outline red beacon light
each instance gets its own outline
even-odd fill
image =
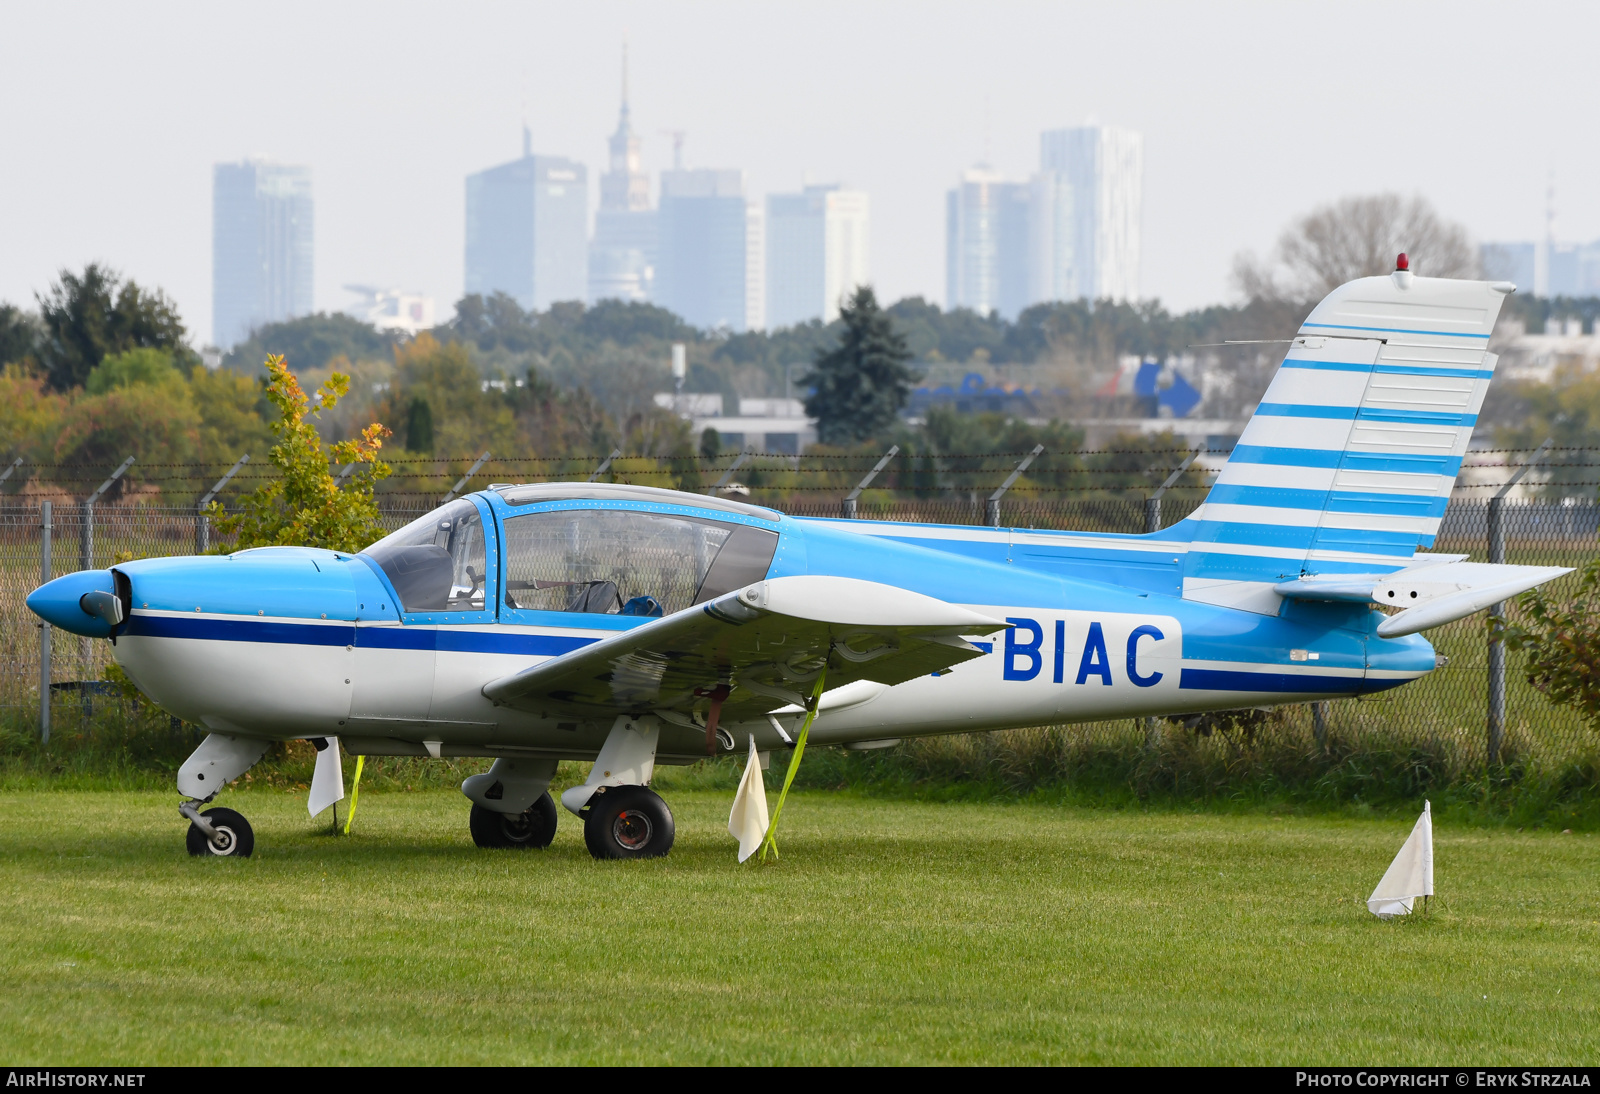
[[[1406,253],[1402,252],[1397,255],[1395,271],[1409,271],[1409,261]]]

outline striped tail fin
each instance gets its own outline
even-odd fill
[[[1392,572],[1406,566],[1418,549],[1432,546],[1497,360],[1485,350],[1509,284],[1418,277],[1403,269],[1390,276],[1359,279],[1334,290],[1308,317],[1207,498],[1186,523],[1192,543],[1184,565],[1183,596],[1275,615],[1281,602],[1271,586],[1303,575]]]

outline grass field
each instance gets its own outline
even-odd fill
[[[725,826],[730,795],[722,791],[671,791],[679,843],[665,861],[595,863],[570,816],[547,853],[481,852],[470,845],[462,796],[447,790],[364,794],[351,838],[333,838],[306,817],[303,794],[257,788],[225,795],[255,823],[258,851],[251,861],[189,860],[172,792],[0,791],[0,1058],[11,1064],[768,1062],[1429,1063],[1581,1063],[1600,1055],[1600,836],[1438,827],[1438,896],[1427,916],[1379,923],[1362,904],[1411,825],[1405,821],[1087,810],[1045,804],[906,803],[807,791],[786,808],[782,862],[738,867]]]

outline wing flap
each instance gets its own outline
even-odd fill
[[[826,664],[828,690],[864,680],[890,685],[949,668],[984,652],[961,636],[993,633],[1009,625],[955,605],[884,584],[844,578],[798,576],[764,581],[488,683],[482,693],[498,704],[530,712],[598,717],[636,711],[663,710],[689,715],[707,708],[718,685],[730,685],[722,717],[733,720],[755,717],[805,699]]]

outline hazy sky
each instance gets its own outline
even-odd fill
[[[1415,3],[889,3],[885,2],[585,3],[22,3],[0,5],[6,43],[0,77],[0,300],[30,304],[59,268],[100,259],[175,296],[198,342],[210,337],[211,165],[252,155],[314,168],[317,308],[344,307],[346,282],[390,284],[433,294],[445,314],[462,292],[464,175],[518,156],[524,116],[538,151],[585,160],[594,186],[618,112],[620,43],[631,41],[633,111],[651,173],[671,163],[670,129],[685,129],[687,166],[744,168],[752,196],[835,179],[869,191],[872,202],[872,272],[882,295],[943,297],[943,195],[962,169],[982,159],[1018,177],[1037,166],[1039,131],[1092,119],[1145,133],[1144,294],[1180,309],[1228,299],[1230,259],[1240,248],[1266,249],[1289,218],[1328,198],[1383,189],[1422,192],[1481,239],[1532,238],[1542,231],[1545,186],[1554,171],[1558,239],[1600,238],[1600,8],[1593,4]]]

